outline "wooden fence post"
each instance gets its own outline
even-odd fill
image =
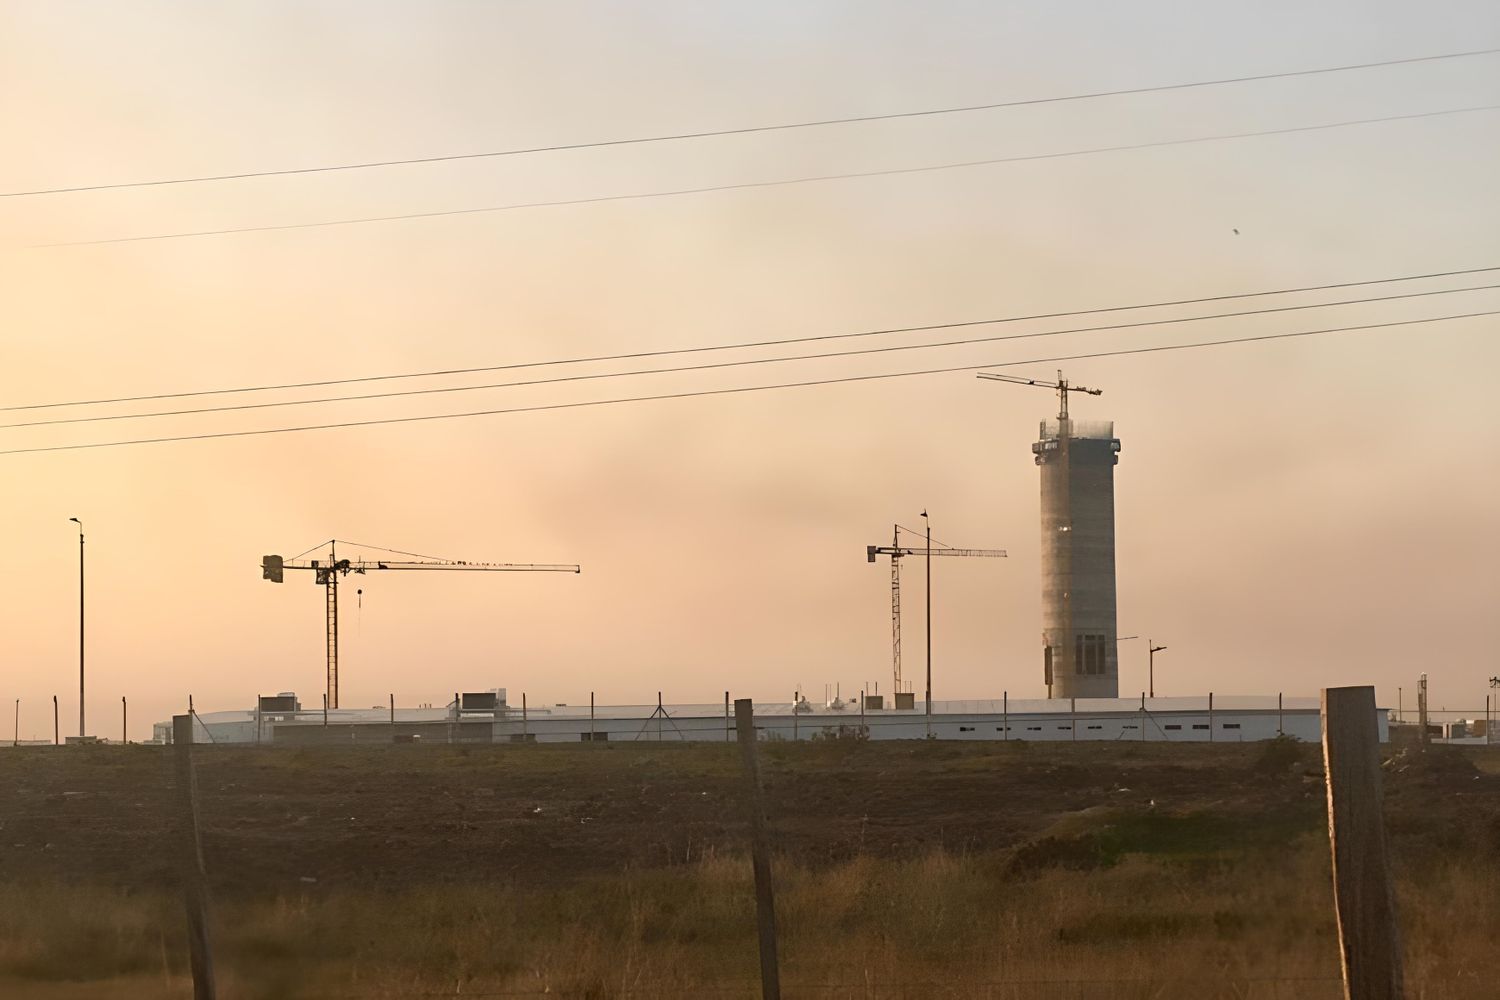
[[[1382,795],[1375,694],[1372,686],[1328,688],[1322,692],[1323,739],[1335,900],[1346,1000],[1402,1000],[1404,989],[1399,928],[1387,854],[1382,811]]]
[[[780,1000],[779,971],[773,885],[766,831],[766,820],[756,754],[757,746],[752,699],[737,699],[735,703],[735,719],[745,779],[745,796],[752,840],[752,855],[755,884],[763,1000]]]
[[[195,1000],[214,1000],[216,992],[211,943],[208,926],[208,900],[200,838],[196,797],[196,779],[192,760],[193,734],[193,715],[173,716],[173,750],[180,822],[179,868],[185,896],[190,954]]]

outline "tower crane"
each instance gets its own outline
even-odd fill
[[[901,648],[901,622],[900,567],[902,557],[915,556],[1006,558],[1006,550],[990,549],[968,549],[947,547],[915,546],[903,545],[901,541],[901,531],[922,537],[910,529],[904,529],[898,524],[893,526],[893,540],[890,546],[866,546],[867,562],[874,563],[879,555],[889,555],[891,564],[892,665],[894,686],[893,697],[893,707],[896,695],[911,692],[903,690]]]
[[[977,373],[977,378],[998,381],[1014,384],[1053,389],[1058,391],[1060,403],[1059,419],[1065,426],[1069,419],[1068,404],[1068,394],[1074,391],[1096,396],[1102,395],[1103,390],[1071,385],[1059,370],[1057,382],[1050,382],[996,373],[986,372]],[[1065,432],[1061,437],[1066,438]]]
[[[333,710],[339,707],[338,642],[338,589],[340,577],[378,571],[535,572],[560,572],[581,573],[581,567],[574,564],[515,564],[450,560],[387,549],[379,550],[402,558],[392,559],[339,559],[336,550],[339,543],[359,548],[379,548],[374,546],[362,546],[333,539],[288,560],[276,555],[265,555],[262,562],[263,579],[282,584],[286,570],[312,571],[315,583],[325,589],[327,684],[327,706]],[[319,552],[320,558],[305,559],[312,552]],[[326,543],[327,559],[320,557]]]

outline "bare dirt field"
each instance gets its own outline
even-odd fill
[[[776,854],[787,996],[828,997],[1287,997],[1337,996],[1338,962],[1329,885],[1321,771],[1315,748],[1232,745],[829,742],[761,747]],[[224,997],[391,997],[420,995],[755,996],[754,916],[736,750],[730,745],[644,743],[596,746],[392,747],[371,750],[199,748],[200,806]],[[0,751],[0,994],[49,999],[189,995],[173,833],[176,811],[167,749],[99,747]],[[1419,990],[1500,992],[1482,943],[1500,932],[1500,755],[1484,750],[1393,751],[1386,772],[1388,825],[1399,870],[1412,980]]]

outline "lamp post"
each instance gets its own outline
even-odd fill
[[[1148,639],[1149,656],[1148,657],[1148,685],[1149,697],[1154,697],[1154,653],[1165,650],[1168,647],[1162,646],[1156,646],[1152,641]]]
[[[926,536],[924,557],[925,563],[926,617],[926,674],[925,707],[926,736],[931,739],[932,705],[932,635],[931,542],[930,519],[925,508],[920,515],[924,521]]]
[[[86,733],[85,716],[85,599],[84,576],[84,534],[82,521],[76,517],[68,519],[78,525],[79,538],[79,737],[84,737]]]

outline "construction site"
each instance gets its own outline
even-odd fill
[[[980,379],[1055,391],[1057,416],[1043,420],[1032,450],[1040,475],[1041,686],[1046,698],[1000,696],[977,700],[933,700],[931,672],[931,559],[1006,559],[1007,551],[934,544],[930,534],[894,525],[890,545],[866,545],[868,563],[886,558],[890,566],[891,675],[885,694],[875,682],[843,698],[835,687],[815,701],[798,691],[788,703],[762,702],[756,708],[758,733],[765,740],[873,739],[1233,742],[1289,738],[1316,742],[1321,734],[1318,699],[1277,694],[1155,698],[1154,655],[1166,648],[1146,639],[1152,670],[1139,697],[1119,697],[1119,645],[1124,640],[1117,627],[1114,472],[1122,446],[1110,421],[1077,421],[1070,416],[1070,395],[1101,396],[1102,390],[1072,384],[1059,372],[1055,382],[985,372]],[[515,564],[441,559],[393,549],[378,557],[340,558],[336,538],[290,558],[269,554],[261,560],[262,579],[279,584],[301,571],[324,591],[326,684],[320,703],[304,703],[295,691],[257,697],[250,709],[191,713],[198,740],[215,744],[486,743],[669,740],[720,741],[732,736],[731,691],[719,705],[574,706],[510,704],[505,687],[439,696],[424,707],[398,706],[393,693],[386,705],[358,710],[340,705],[340,589],[347,603],[349,580],[390,572],[582,573],[578,564]],[[921,698],[903,668],[902,569],[914,562],[922,564],[927,629],[921,661],[927,667]],[[153,742],[171,743],[173,723],[167,719],[154,725]],[[1388,739],[1389,710],[1376,707],[1380,740]]]
[[[66,4],[12,0],[0,12],[0,476],[0,637],[0,1000],[1483,1000],[1500,996],[1500,670],[1486,641],[1499,563],[1500,425],[1478,375],[1499,369],[1500,4],[1478,0],[1412,4],[1052,4],[455,2]]]

